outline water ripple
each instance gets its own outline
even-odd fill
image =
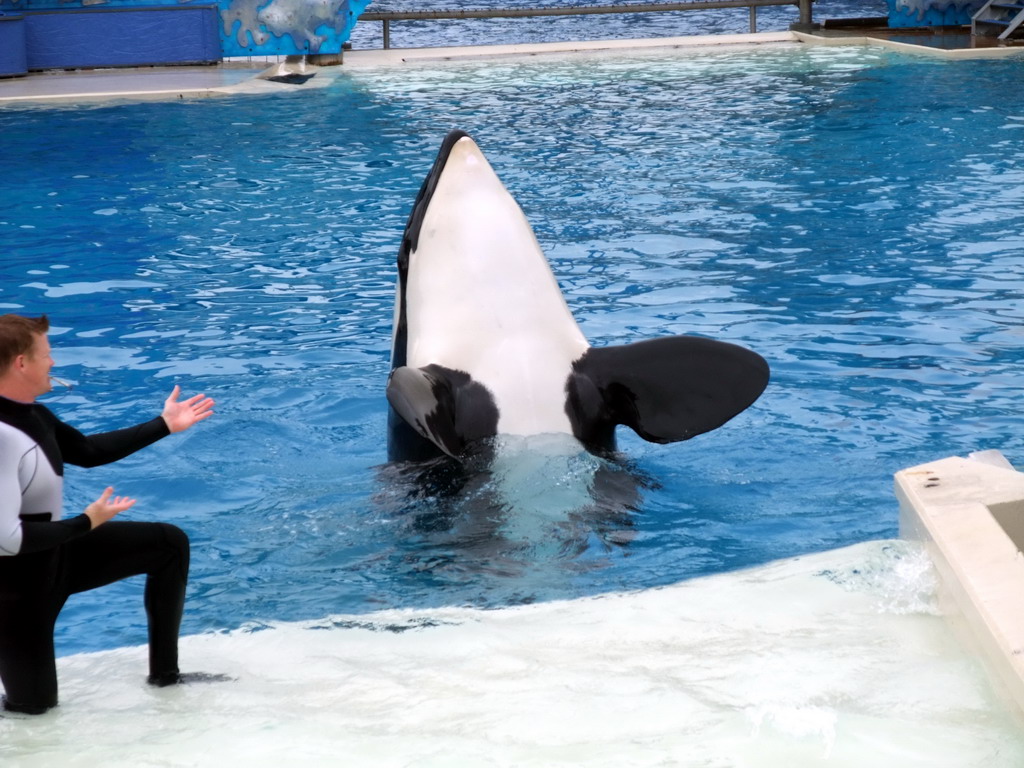
[[[1021,61],[936,63],[874,50],[793,48],[475,63],[342,73],[331,87],[288,98],[260,97],[98,108],[0,111],[10,187],[1,214],[0,304],[13,311],[51,314],[58,373],[77,384],[52,402],[59,414],[84,429],[108,429],[156,412],[173,383],[218,397],[217,418],[112,467],[118,487],[139,496],[138,517],[174,520],[190,530],[195,556],[186,631],[406,605],[493,605],[648,586],[897,533],[891,472],[938,456],[994,447],[1023,462],[1019,415],[1022,400],[1024,179],[1011,143],[1024,114],[1024,97],[1004,85],[1019,78]],[[756,406],[720,430],[678,446],[654,446],[621,434],[625,465],[600,474],[619,491],[632,487],[634,502],[595,512],[570,501],[587,488],[588,456],[560,456],[545,481],[558,504],[513,515],[485,481],[457,505],[443,502],[441,478],[420,486],[382,466],[396,253],[411,203],[453,118],[477,140],[530,219],[581,328],[595,344],[616,344],[668,333],[696,333],[746,344],[770,359],[774,381]],[[69,605],[58,638],[64,650],[145,641],[135,602],[105,594]],[[108,475],[70,469],[69,507],[83,506]],[[102,617],[107,635],[85,631]],[[936,105],[934,92],[959,96]]]

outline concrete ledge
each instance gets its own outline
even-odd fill
[[[352,50],[345,53],[344,68],[364,68],[420,62],[534,56],[548,56],[585,53],[604,53],[616,51],[700,48],[711,46],[748,46],[799,42],[794,33],[786,31],[730,35],[713,35],[642,39],[556,42],[546,43],[428,48],[393,48],[385,50]]]
[[[730,35],[712,35],[643,39],[559,42],[511,45],[345,51],[341,67],[320,67],[316,77],[301,85],[270,82],[270,71],[260,78],[260,64],[227,62],[201,68],[183,66],[148,69],[95,70],[70,73],[30,73],[29,76],[0,80],[0,106],[28,102],[55,103],[199,98],[238,93],[262,93],[298,87],[324,87],[346,70],[369,69],[426,62],[576,55],[595,55],[633,51],[685,51],[803,44],[833,46],[856,45],[882,46],[902,51],[952,58],[985,58],[1023,55],[1024,47],[948,50],[887,40],[867,35],[832,35],[784,31]]]
[[[52,104],[192,99],[221,96],[241,92],[265,93],[286,91],[294,87],[271,82],[258,78],[265,67],[222,65],[212,66],[93,70],[88,71],[40,73],[0,82],[0,107],[20,105],[25,103]],[[316,78],[311,84],[320,85]]]
[[[923,540],[941,577],[940,604],[965,644],[979,653],[998,690],[1011,702],[1018,715],[1024,718],[1024,612],[1021,608],[1024,589],[1024,474],[1013,469],[999,453],[990,451],[967,458],[953,457],[903,470],[895,474],[895,491],[900,504],[900,528],[903,538]]]
[[[801,43],[825,46],[845,46],[856,45],[880,47],[908,54],[915,54],[953,60],[968,59],[995,59],[1024,55],[1024,47],[945,48],[929,45],[918,44],[888,39],[882,36],[862,35],[831,35],[796,32],[794,34]]]

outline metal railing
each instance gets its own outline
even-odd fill
[[[492,9],[468,9],[401,11],[366,11],[359,16],[358,21],[381,21],[383,25],[383,49],[390,49],[390,25],[391,21],[441,19],[500,18],[638,13],[701,10],[748,7],[750,16],[750,32],[756,32],[757,7],[794,5],[799,7],[799,22],[791,26],[795,29],[812,28],[811,11],[811,0],[692,0],[687,2],[636,3],[607,5]]]

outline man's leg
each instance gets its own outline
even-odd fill
[[[163,523],[112,521],[100,526],[87,535],[66,544],[66,579],[68,593],[90,590],[134,575],[147,574],[144,601],[148,619],[150,682],[161,686],[178,682],[178,637],[184,604],[189,564],[189,540],[182,530],[172,525]]]
[[[4,709],[38,715],[57,705],[58,692],[53,637],[54,624],[66,597],[58,588],[54,578],[57,570],[58,550],[21,556],[0,558],[0,676],[4,689]]]

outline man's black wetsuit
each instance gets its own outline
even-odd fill
[[[109,521],[93,530],[86,514],[61,519],[63,463],[91,467],[116,461],[170,434],[164,420],[160,417],[128,429],[88,436],[64,423],[41,404],[25,404],[0,397],[0,676],[5,692],[5,708],[35,714],[57,705],[57,685],[53,638],[54,623],[69,595],[98,587],[134,575],[147,574],[144,602],[148,617],[150,681],[162,685],[178,679],[177,645],[189,564],[188,537],[177,527],[162,523]]]

